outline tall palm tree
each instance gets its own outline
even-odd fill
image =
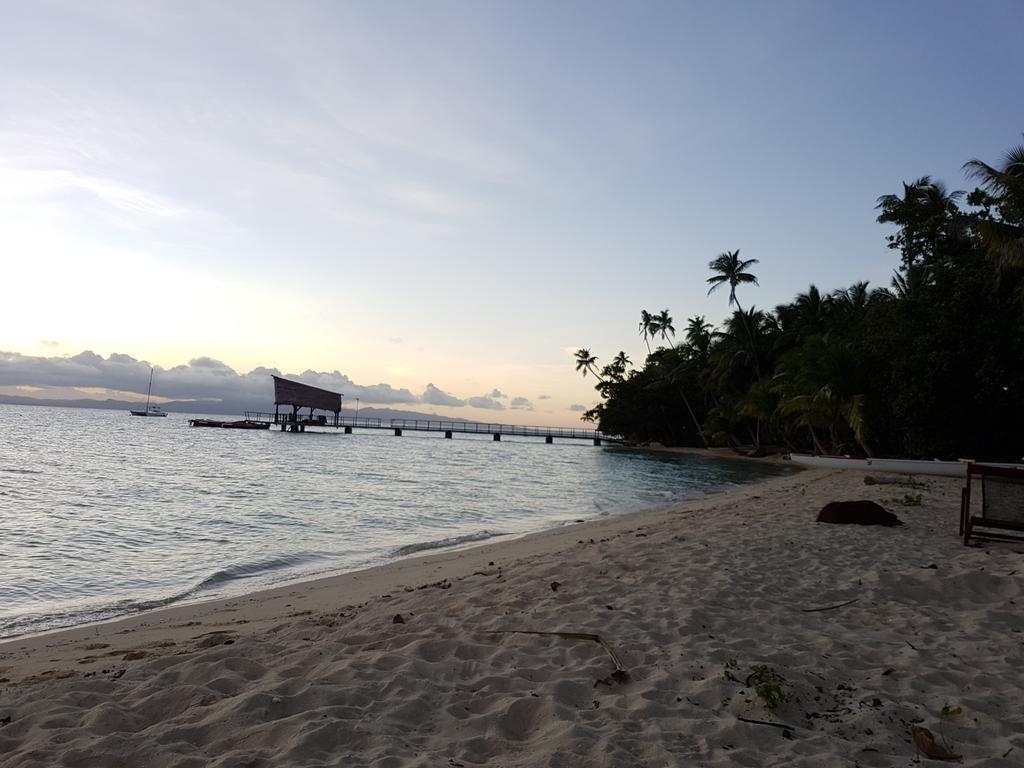
[[[649,339],[656,334],[656,320],[654,316],[646,310],[641,310],[641,317],[639,325],[639,330],[644,340],[648,350],[649,355],[651,350]]]
[[[582,371],[584,379],[589,371],[602,383],[603,379],[597,371],[596,366],[598,358],[592,355],[589,349],[585,348],[581,348],[576,351],[575,356],[576,364],[575,368],[578,372]]]
[[[668,341],[668,335],[674,337],[675,333],[673,322],[668,309],[663,309],[655,318],[657,331],[664,341]],[[675,345],[670,342],[670,345]]]
[[[718,273],[707,279],[707,283],[711,286],[708,291],[708,295],[723,285],[728,284],[730,288],[729,305],[735,304],[743,320],[754,357],[755,368],[758,378],[761,378],[760,370],[751,329],[746,323],[746,315],[736,296],[736,289],[738,285],[751,283],[758,285],[756,276],[752,273],[746,271],[751,265],[759,263],[757,259],[740,260],[738,250],[724,252],[709,263],[709,268]]]
[[[709,268],[718,273],[707,279],[707,283],[711,286],[708,291],[709,295],[724,284],[728,284],[730,287],[729,304],[735,304],[740,313],[744,311],[736,298],[736,287],[741,284],[749,283],[758,284],[756,276],[746,271],[751,265],[759,263],[757,259],[739,260],[739,250],[724,252],[709,263]]]
[[[1004,157],[1002,167],[995,168],[977,159],[970,160],[963,167],[969,177],[980,180],[983,188],[993,196],[1000,215],[999,220],[991,220],[980,223],[978,230],[987,247],[1008,265],[1024,265],[1024,144],[1010,149]]]

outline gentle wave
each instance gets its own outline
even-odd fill
[[[273,558],[234,565],[218,570],[189,587],[167,596],[149,599],[123,599],[77,609],[57,610],[43,614],[33,613],[6,619],[0,617],[0,639],[18,635],[24,632],[52,630],[112,619],[167,607],[198,596],[215,588],[229,583],[266,574],[270,572],[299,567],[313,561],[325,559],[324,555],[313,553],[302,553],[293,555]]]
[[[287,556],[270,558],[263,560],[229,566],[215,572],[201,581],[183,595],[186,596],[203,591],[222,584],[252,577],[272,571],[290,568],[324,558],[324,556],[316,553],[300,553]]]
[[[495,532],[484,530],[475,533],[410,544],[394,550],[393,556],[402,557],[424,551],[454,547],[464,544],[484,541],[492,538],[510,535],[503,532]]]

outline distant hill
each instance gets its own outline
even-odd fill
[[[249,403],[242,401],[170,401],[161,404],[162,408],[169,413],[216,415],[241,417],[247,411],[273,412],[273,405],[265,403]],[[15,405],[84,408],[91,409],[128,410],[141,408],[144,404],[137,401],[123,401],[111,399],[100,400],[90,399],[47,399],[10,395],[0,395],[0,403]],[[427,413],[386,408],[361,407],[358,412],[359,418],[379,418],[383,420],[398,419],[425,419],[429,420],[466,421],[466,419]],[[342,416],[353,417],[356,412],[354,407],[343,407]]]

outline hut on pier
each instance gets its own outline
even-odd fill
[[[281,424],[282,431],[289,428],[293,431],[303,431],[306,425],[332,426],[338,427],[343,395],[299,382],[286,379],[274,375],[275,401],[275,424]],[[333,421],[329,421],[326,414],[315,414],[318,410],[333,414]],[[291,412],[281,413],[281,406],[291,406]],[[299,411],[305,408],[310,410],[304,417]]]

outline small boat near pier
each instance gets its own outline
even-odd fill
[[[233,429],[241,429],[262,430],[269,429],[270,424],[261,422],[251,421],[246,419],[229,421],[200,418],[189,420],[189,425],[193,427],[203,427]]]

